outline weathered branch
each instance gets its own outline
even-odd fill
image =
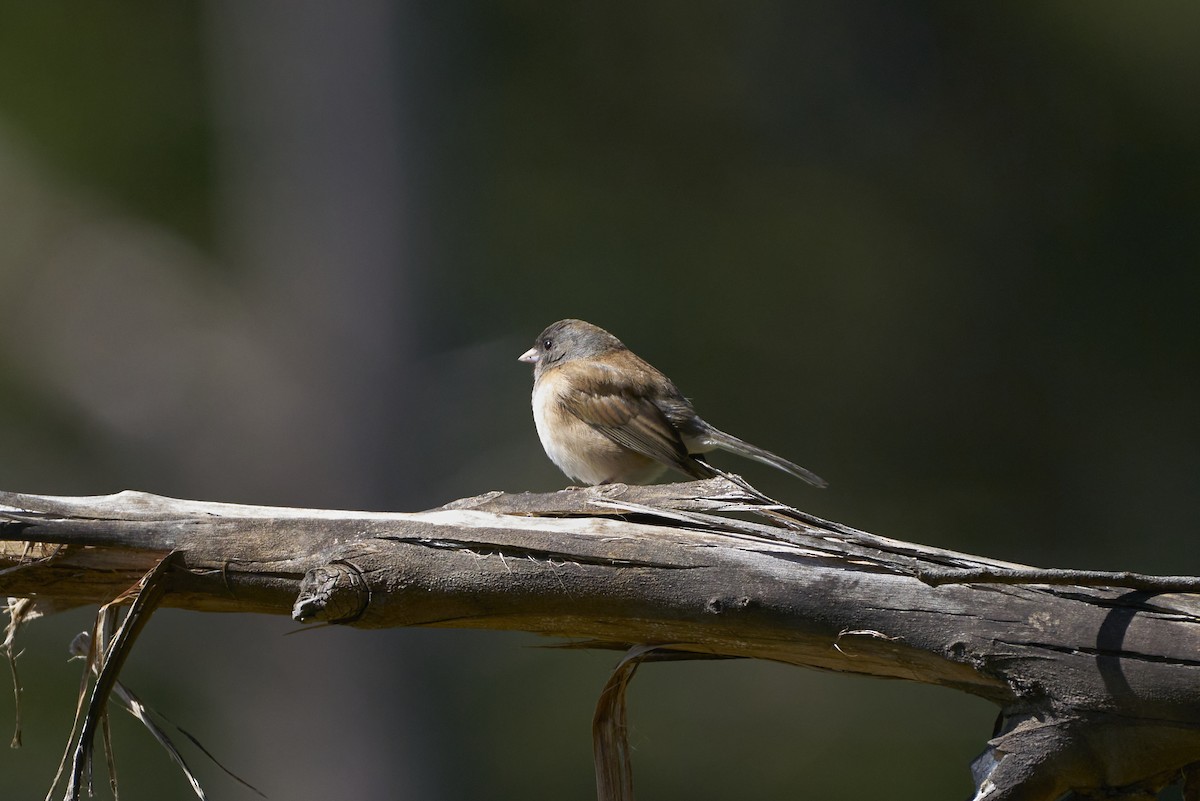
[[[612,646],[657,645],[677,654],[754,657],[831,670],[909,679],[952,687],[989,699],[1002,708],[998,734],[974,766],[980,799],[1055,799],[1067,792],[1150,792],[1176,779],[1200,754],[1200,598],[1162,591],[1188,585],[1134,584],[1148,589],[1052,584],[1031,568],[883,538],[762,501],[721,480],[649,487],[614,486],[541,495],[488,494],[422,513],[335,512],[182,501],[130,492],[87,499],[0,494],[0,594],[37,597],[58,607],[109,601],[174,550],[164,604],[199,610],[269,612],[364,627],[435,626],[518,629]],[[990,579],[1019,576],[1021,584],[926,583]]]

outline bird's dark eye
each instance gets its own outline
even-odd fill
[[[553,340],[548,338],[542,341],[542,345],[543,349],[547,351],[551,349],[553,345]]]

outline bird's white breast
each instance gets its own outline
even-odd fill
[[[561,468],[562,464],[555,453],[558,449],[554,439],[550,434],[551,428],[548,421],[550,406],[554,403],[553,392],[550,381],[535,382],[532,394],[532,408],[537,432],[544,449],[553,462]]]
[[[589,483],[590,473],[584,460],[568,445],[569,435],[574,427],[583,423],[565,419],[562,411],[558,408],[553,379],[545,379],[535,383],[532,396],[532,408],[537,432],[542,445],[547,455],[556,466],[571,478]]]

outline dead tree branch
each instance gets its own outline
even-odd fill
[[[1002,710],[997,732],[974,765],[978,799],[1049,801],[1069,792],[1144,795],[1175,781],[1200,758],[1200,598],[1174,591],[1195,588],[1195,579],[1071,572],[1054,575],[1019,565],[879,537],[758,499],[720,478],[702,482],[646,487],[613,486],[540,495],[492,493],[421,513],[369,513],[246,506],[176,500],[133,492],[79,499],[0,493],[0,594],[36,598],[43,610],[109,602],[173,552],[161,604],[205,611],[277,613],[362,627],[427,626],[516,629],[614,647],[657,646],[655,653],[758,658],[823,669],[906,679],[952,687],[994,701]],[[617,770],[610,781],[624,786],[628,777]]]

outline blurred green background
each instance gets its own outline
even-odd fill
[[[711,422],[808,466],[832,483],[824,492],[736,459],[721,462],[797,506],[880,534],[1037,565],[1195,574],[1196,497],[1200,497],[1200,6],[1190,2],[1038,4],[361,2],[6,3],[0,19],[0,488],[52,494],[100,494],[130,488],[189,498],[308,506],[416,510],[487,490],[554,490],[566,483],[541,452],[529,415],[529,369],[514,360],[549,321],[577,315],[610,329],[675,380]],[[617,654],[549,651],[532,635],[428,630],[302,632],[286,618],[216,617],[168,609],[156,615],[123,673],[127,684],[272,798],[547,799],[592,797],[589,716]],[[743,662],[647,665],[631,689],[631,734],[640,799],[859,799],[886,790],[895,799],[969,798],[968,763],[988,738],[995,708],[945,690]],[[23,635],[25,749],[0,753],[0,797],[44,795],[66,737],[79,675],[65,648],[91,612],[79,610],[36,623]],[[126,801],[191,798],[183,780],[144,733],[118,720],[117,757]],[[214,798],[253,798],[194,752],[184,749]],[[12,721],[12,698],[0,692],[0,721]]]

